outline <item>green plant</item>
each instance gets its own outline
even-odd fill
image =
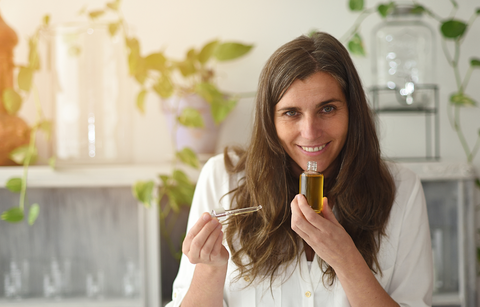
[[[446,59],[451,67],[456,83],[456,92],[450,94],[447,112],[449,120],[453,130],[455,131],[465,153],[467,162],[471,163],[480,149],[480,128],[478,129],[477,138],[471,147],[465,137],[461,123],[461,109],[467,107],[473,107],[478,105],[477,101],[468,95],[466,91],[472,72],[476,69],[480,69],[480,55],[469,59],[468,70],[462,75],[460,71],[460,65],[461,46],[474,22],[480,14],[480,7],[475,10],[467,21],[461,19],[455,16],[459,6],[456,0],[450,0],[452,5],[452,9],[448,17],[444,18],[438,15],[432,10],[422,5],[417,1],[412,1],[412,13],[425,13],[439,23],[439,32],[442,38],[442,49]],[[349,10],[361,13],[352,26],[341,39],[342,42],[346,43],[349,51],[354,55],[365,56],[365,50],[362,37],[360,31],[360,26],[365,19],[372,14],[377,13],[383,18],[387,17],[399,3],[393,1],[386,3],[381,3],[377,7],[365,8],[363,0],[348,0]],[[477,260],[480,264],[480,247],[477,247]],[[478,190],[480,188],[480,179],[477,178],[475,183]]]
[[[137,107],[141,112],[145,112],[144,103],[147,92],[153,92],[163,99],[168,98],[174,95],[182,96],[194,93],[204,98],[211,106],[212,116],[217,124],[223,121],[235,106],[240,95],[223,92],[217,86],[215,80],[216,75],[215,68],[215,63],[230,61],[244,56],[252,49],[253,45],[248,45],[237,42],[222,42],[214,39],[198,49],[190,48],[186,53],[184,59],[180,60],[168,57],[161,50],[142,57],[140,43],[137,37],[130,34],[128,24],[125,20],[120,8],[121,0],[115,0],[106,4],[104,8],[88,12],[89,18],[94,21],[108,14],[113,15],[114,22],[109,22],[109,30],[112,36],[122,30],[128,52],[129,73],[133,76],[140,86],[136,102]],[[187,107],[179,117],[179,124],[191,127],[203,127],[203,121],[199,111]]]
[[[143,56],[138,38],[130,34],[128,25],[123,16],[120,6],[122,0],[116,0],[107,3],[103,8],[91,11],[82,10],[81,14],[87,14],[92,21],[97,21],[101,18],[112,16],[113,21],[108,23],[109,31],[112,36],[122,33],[128,53],[129,74],[136,80],[140,88],[136,98],[136,107],[140,112],[145,113],[145,100],[147,93],[151,92],[159,96],[161,100],[174,96],[198,95],[210,104],[212,116],[216,124],[221,123],[233,109],[242,95],[229,93],[220,90],[216,84],[216,77],[215,66],[219,63],[237,59],[249,53],[253,46],[237,42],[213,40],[198,48],[190,48],[186,53],[184,59],[179,60],[167,57],[164,52],[160,51]],[[166,241],[172,254],[179,260],[181,253],[172,241],[170,234],[182,208],[191,206],[195,185],[184,171],[184,165],[198,170],[200,165],[197,155],[192,149],[187,147],[175,153],[172,165],[172,174],[159,174],[158,191],[154,181],[137,181],[132,188],[133,195],[148,208],[154,203],[159,205],[159,217],[162,236]],[[180,125],[192,128],[203,128],[205,124],[201,112],[191,107],[186,107],[178,113],[179,105],[173,107],[175,114],[180,114],[176,118],[175,130]]]
[[[458,3],[454,0],[449,0],[452,4],[452,10],[448,16],[444,18],[438,15],[432,10],[422,5],[417,1],[412,1],[412,13],[425,13],[439,23],[439,31],[442,38],[442,50],[448,62],[452,68],[456,83],[457,90],[450,95],[448,107],[448,117],[451,125],[456,133],[464,151],[468,162],[472,162],[480,148],[480,129],[473,145],[469,145],[461,125],[461,108],[477,106],[477,101],[468,95],[466,92],[473,70],[480,68],[480,56],[469,59],[469,64],[467,72],[462,75],[460,71],[460,62],[461,46],[474,22],[480,14],[480,8],[475,9],[467,22],[455,16],[458,9]],[[348,5],[349,9],[360,14],[352,26],[340,40],[346,44],[351,54],[365,56],[365,50],[362,37],[360,31],[360,26],[365,19],[372,14],[377,13],[384,19],[394,10],[398,3],[394,1],[379,4],[377,7],[365,8],[363,0],[349,0]]]
[[[10,159],[19,164],[23,165],[23,176],[11,178],[6,182],[6,188],[10,191],[20,194],[19,201],[19,205],[10,208],[1,214],[1,219],[8,222],[15,223],[23,221],[25,217],[26,203],[28,204],[27,191],[28,166],[32,164],[37,160],[37,149],[35,145],[36,138],[39,131],[43,131],[49,140],[52,126],[51,121],[46,119],[43,113],[38,95],[38,91],[34,85],[33,81],[34,73],[40,69],[40,60],[37,47],[39,39],[39,32],[49,25],[49,17],[48,15],[43,18],[43,22],[29,39],[29,49],[28,66],[23,66],[17,65],[18,73],[16,80],[16,87],[5,89],[2,94],[3,103],[6,110],[9,115],[16,115],[21,108],[23,103],[28,97],[33,89],[36,112],[36,119],[30,130],[29,144],[15,148],[10,154]],[[33,225],[38,216],[41,207],[36,203],[29,206],[28,215],[28,224]],[[54,157],[49,160],[52,168],[55,162]]]

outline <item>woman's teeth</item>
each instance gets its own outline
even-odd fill
[[[305,151],[312,152],[316,152],[321,150],[325,148],[326,145],[321,145],[323,146],[315,147],[302,147],[304,146],[300,147]]]

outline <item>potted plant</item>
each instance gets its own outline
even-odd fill
[[[439,23],[439,32],[442,39],[442,50],[445,57],[452,69],[456,84],[456,91],[450,94],[447,112],[452,129],[456,132],[458,138],[465,153],[467,162],[471,164],[480,149],[480,127],[478,130],[477,137],[473,145],[469,144],[462,129],[461,120],[461,110],[465,108],[478,106],[477,100],[467,94],[467,88],[472,72],[480,69],[480,57],[473,57],[468,60],[467,71],[462,75],[460,68],[460,62],[461,46],[465,39],[474,22],[480,16],[480,7],[476,8],[471,14],[467,22],[456,16],[459,6],[456,0],[451,0],[452,5],[452,9],[448,17],[442,17],[436,14],[433,10],[414,1],[412,9],[414,13],[425,13]],[[386,3],[380,3],[377,7],[365,8],[363,0],[348,0],[348,6],[351,11],[360,13],[360,15],[341,40],[347,44],[348,50],[355,55],[365,56],[365,51],[362,37],[360,31],[360,27],[365,18],[373,14],[377,13],[383,18],[387,17],[396,7],[399,3],[393,1]],[[480,188],[480,180],[478,177],[475,181],[477,193]],[[480,263],[480,247],[477,247],[477,262]]]
[[[40,208],[38,204],[28,204],[27,197],[27,185],[28,167],[37,160],[37,149],[35,144],[38,131],[44,131],[48,141],[51,131],[51,122],[44,116],[33,81],[34,74],[40,67],[40,63],[37,48],[40,29],[49,26],[49,15],[43,18],[42,23],[33,36],[29,38],[29,52],[27,65],[15,65],[13,59],[13,49],[17,42],[17,37],[14,31],[0,18],[0,69],[0,138],[2,139],[0,165],[23,165],[23,176],[11,178],[4,184],[9,191],[20,194],[18,206],[13,206],[1,214],[1,219],[11,223],[22,222],[27,215],[29,224],[33,225],[39,213]],[[19,111],[33,89],[35,93],[36,120],[31,127],[17,115]],[[55,158],[50,158],[49,163],[53,166]],[[15,79],[14,70],[18,72]]]
[[[472,73],[476,69],[480,69],[480,58],[476,57],[470,58],[467,72],[462,75],[460,71],[460,56],[461,46],[464,41],[469,30],[475,20],[480,14],[480,7],[473,12],[468,21],[464,21],[454,16],[458,9],[458,4],[455,0],[451,0],[452,5],[452,12],[448,17],[444,18],[438,15],[431,9],[418,3],[417,1],[413,1],[412,8],[412,13],[425,13],[439,23],[439,30],[442,40],[443,52],[452,69],[456,82],[457,91],[450,94],[448,109],[448,117],[452,127],[456,133],[466,154],[467,162],[472,162],[480,148],[480,129],[476,140],[471,147],[465,138],[460,121],[460,108],[477,106],[477,101],[466,93],[466,89]],[[377,12],[381,18],[386,18],[400,4],[394,1],[386,3],[380,3],[377,7],[365,8],[363,0],[348,0],[348,6],[351,11],[360,13],[358,18],[344,36],[341,40],[346,42],[349,51],[355,55],[365,56],[365,51],[362,37],[360,31],[360,27],[365,18]],[[450,49],[448,48],[448,44],[452,45]]]
[[[199,48],[192,48],[187,51],[183,59],[170,58],[160,51],[144,56],[142,54],[139,40],[128,33],[128,26],[120,9],[120,0],[115,0],[106,4],[104,8],[87,12],[90,19],[95,20],[107,15],[114,16],[114,21],[109,23],[109,29],[112,36],[122,30],[128,53],[129,74],[136,80],[140,88],[136,98],[136,107],[140,112],[145,113],[145,98],[148,93],[154,93],[159,97],[168,120],[174,144],[175,156],[172,166],[173,171],[168,174],[160,174],[157,184],[154,180],[136,182],[132,189],[134,196],[148,208],[153,203],[159,206],[159,214],[161,237],[165,241],[171,256],[175,258],[176,262],[171,269],[173,275],[161,278],[168,281],[173,281],[181,254],[181,243],[184,235],[175,235],[176,230],[184,233],[186,224],[185,211],[187,214],[192,201],[195,185],[184,171],[186,166],[198,169],[200,165],[197,153],[213,153],[215,141],[209,143],[214,146],[192,148],[192,141],[180,138],[188,133],[204,134],[215,133],[218,127],[233,109],[241,95],[237,95],[221,91],[216,84],[215,64],[238,59],[251,51],[252,45],[229,41],[211,40]],[[202,144],[207,143],[204,138],[196,142]],[[163,290],[167,296],[170,292],[168,288]],[[183,219],[182,223],[177,223],[178,219]]]

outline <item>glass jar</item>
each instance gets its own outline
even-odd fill
[[[412,5],[397,5],[393,11],[385,19],[373,29],[372,38],[373,45],[372,52],[372,68],[373,82],[378,88],[394,90],[397,102],[404,106],[424,106],[433,102],[433,97],[426,92],[421,91],[424,86],[434,84],[435,69],[434,32],[422,19],[422,13],[416,11]]]
[[[128,64],[124,42],[120,34],[111,37],[107,24],[77,23],[67,23],[52,27],[46,35],[48,43],[48,62],[51,80],[51,99],[53,103],[54,132],[53,137],[53,151],[56,157],[57,165],[98,164],[118,164],[131,162],[132,150],[132,129],[131,118],[133,110],[133,99],[130,92],[130,81],[128,73]]]

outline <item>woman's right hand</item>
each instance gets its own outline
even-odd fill
[[[222,226],[216,218],[212,218],[210,214],[206,213],[203,213],[199,220],[195,224],[188,232],[183,242],[182,251],[188,258],[192,264],[204,264],[212,266],[226,266],[230,255],[222,243],[223,237]]]

